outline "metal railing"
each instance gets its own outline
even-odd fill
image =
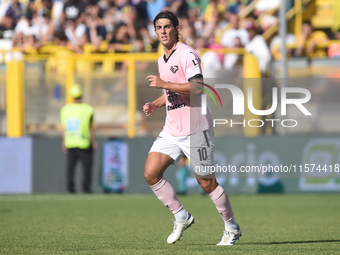
[[[120,94],[119,100],[123,102],[123,97],[126,97],[126,105],[122,108],[116,107],[118,112],[127,110],[127,123],[121,125],[129,137],[135,137],[136,133],[136,125],[145,125],[142,114],[138,113],[137,104],[140,112],[141,105],[138,101],[141,96],[143,101],[148,100],[152,100],[157,97],[158,90],[148,90],[147,80],[145,79],[148,74],[157,74],[157,61],[161,53],[128,53],[86,54],[79,55],[75,54],[65,55],[56,52],[52,54],[43,53],[41,54],[32,54],[24,55],[24,62],[26,63],[25,80],[26,92],[24,92],[27,98],[26,104],[23,110],[26,114],[26,124],[25,129],[31,133],[43,131],[53,130],[59,132],[61,128],[58,114],[62,105],[71,100],[65,91],[75,82],[80,82],[84,87],[84,102],[93,103],[92,97],[94,96],[95,90],[99,85],[103,85],[106,91],[110,91],[110,97],[114,96],[116,99]],[[126,91],[120,93],[112,92],[111,86],[114,79],[118,80],[123,77],[126,82]],[[103,67],[105,62],[116,63],[128,63],[126,71],[114,68],[109,72],[95,66]],[[244,49],[203,49],[199,52],[202,54],[207,51],[214,51],[220,54],[234,53],[243,54]],[[62,68],[61,73],[57,70],[45,69],[51,59],[59,61]],[[146,70],[144,73],[136,69],[136,64],[147,62],[154,63],[154,68]],[[57,90],[61,90],[62,98],[57,100],[51,96]],[[155,115],[159,121],[164,123],[164,114]],[[97,108],[101,110],[103,114],[107,113],[109,109],[106,110],[98,106]],[[142,120],[142,123],[136,123],[136,119]],[[137,99],[137,90],[141,91],[139,95]],[[102,125],[103,130],[108,125]],[[81,63],[82,69],[78,68]],[[6,102],[3,99],[1,103]],[[0,88],[4,89],[4,85]],[[112,106],[112,99],[110,106]]]

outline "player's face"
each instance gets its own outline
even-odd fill
[[[170,20],[165,18],[163,19],[158,19],[156,22],[155,32],[157,36],[158,39],[162,45],[168,48],[171,48],[177,41],[177,36],[179,27],[174,28]]]

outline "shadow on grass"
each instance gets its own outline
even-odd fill
[[[294,241],[276,242],[268,242],[270,243],[263,242],[245,243],[241,243],[237,242],[235,245],[237,246],[242,245],[272,245],[289,244],[300,244],[317,243],[324,243],[339,242],[340,244],[340,240],[313,240],[309,241]],[[210,244],[204,243],[205,244],[199,243],[201,244],[184,244],[186,245],[195,246],[199,245],[210,246],[216,246],[216,244],[214,244],[208,243]]]
[[[297,244],[320,243],[325,243],[336,242],[340,242],[340,240],[312,240],[310,241],[294,241],[276,242],[271,242],[267,243],[265,242],[247,243],[237,243],[237,245],[271,245],[288,244]]]

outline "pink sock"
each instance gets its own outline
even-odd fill
[[[231,205],[229,199],[228,195],[225,192],[223,188],[219,185],[218,185],[216,189],[208,195],[211,198],[215,205],[217,209],[224,221],[228,221],[229,220],[233,217],[233,213]]]
[[[158,182],[150,187],[161,202],[172,211],[173,215],[174,214],[181,210],[183,207],[177,198],[174,190],[170,183],[163,177],[162,178],[159,182]]]

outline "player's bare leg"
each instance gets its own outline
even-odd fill
[[[196,178],[203,190],[207,193],[214,203],[217,209],[225,223],[225,231],[223,232],[223,236],[221,242],[216,245],[233,245],[236,240],[241,236],[241,231],[239,227],[234,218],[232,209],[229,198],[224,190],[217,182],[215,177],[212,178],[200,176],[196,174]]]
[[[171,157],[165,154],[157,152],[150,152],[147,158],[145,165],[144,173],[144,177],[148,184],[151,186],[155,184],[161,180],[165,171],[174,161]]]
[[[165,206],[169,208],[174,215],[176,219],[174,223],[174,227],[173,231],[169,236],[167,240],[168,244],[174,243],[179,240],[183,232],[194,223],[194,217],[189,213],[185,210],[177,198],[175,191],[171,185],[163,176],[164,171],[175,161],[169,156],[158,152],[150,152],[146,161],[144,173],[145,178],[150,187],[158,198]]]

